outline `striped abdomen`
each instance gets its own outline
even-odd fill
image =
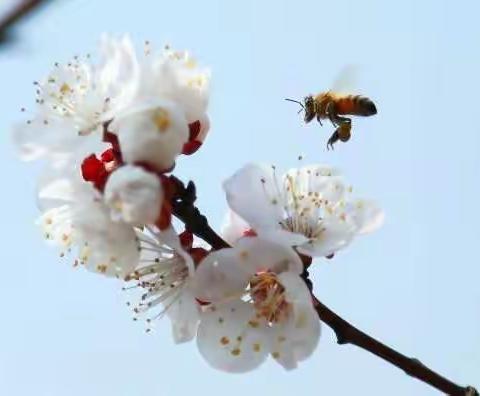
[[[377,111],[375,104],[369,98],[359,95],[350,95],[337,98],[335,102],[335,107],[338,115],[343,115],[368,116],[376,115]]]

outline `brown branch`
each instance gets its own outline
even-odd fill
[[[11,31],[16,24],[17,24],[27,16],[32,14],[35,10],[39,9],[42,5],[46,4],[50,0],[26,0],[21,2],[16,6],[14,7],[1,18],[0,19],[0,44],[3,44],[11,40]]]
[[[313,296],[315,308],[321,320],[335,331],[338,344],[350,344],[355,345],[387,361],[402,370],[407,374],[449,395],[456,396],[480,396],[477,390],[473,387],[462,387],[443,377],[427,367],[417,359],[408,357],[398,352],[361,331],[339,316]],[[172,176],[170,178],[175,185],[176,191],[172,203],[174,215],[184,223],[187,229],[210,244],[216,250],[230,246],[209,227],[207,220],[194,205],[196,197],[195,186],[192,181],[186,186],[178,179]],[[308,268],[311,263],[311,258],[302,256],[305,269],[302,275],[311,291],[312,285],[308,275]]]
[[[172,201],[173,214],[185,224],[186,230],[196,235],[208,243],[215,250],[230,247],[228,243],[223,240],[209,225],[206,216],[202,215],[198,208],[194,204],[196,197],[196,189],[194,183],[190,181],[186,188],[180,180],[173,176],[169,176],[175,187],[175,192]]]
[[[478,391],[472,387],[462,387],[443,377],[427,367],[417,359],[408,357],[398,352],[361,331],[346,321],[315,298],[314,299],[315,308],[321,320],[334,330],[336,335],[338,344],[353,344],[385,360],[404,371],[405,373],[426,383],[448,395],[457,396],[479,396]]]

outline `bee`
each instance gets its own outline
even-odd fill
[[[322,125],[322,120],[328,119],[336,129],[327,142],[327,149],[333,149],[333,145],[338,141],[346,142],[351,138],[352,121],[350,117],[344,117],[350,115],[367,117],[377,114],[377,109],[374,103],[370,98],[360,95],[342,94],[332,91],[328,91],[313,95],[306,96],[302,102],[291,99],[285,99],[300,104],[301,108],[299,112],[305,111],[304,120],[307,124],[315,118]]]

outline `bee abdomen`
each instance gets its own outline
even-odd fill
[[[336,106],[338,114],[352,115],[361,116],[371,116],[376,114],[377,110],[375,105],[372,100],[364,96],[358,95],[350,95],[345,97],[338,99]]]

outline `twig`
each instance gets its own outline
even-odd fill
[[[318,300],[312,294],[315,308],[321,320],[335,331],[338,345],[349,344],[355,345],[387,361],[402,370],[407,374],[451,396],[480,396],[477,390],[473,386],[462,387],[443,377],[427,367],[417,359],[408,357],[398,352],[361,331],[339,316]],[[186,188],[179,179],[170,176],[176,187],[176,194],[172,204],[174,209],[173,213],[185,224],[187,229],[210,244],[215,250],[230,246],[209,227],[207,220],[194,205],[196,197],[195,190],[195,185],[190,181]],[[312,259],[302,256],[305,270],[302,275],[311,291],[312,284],[309,278],[308,269]]]
[[[173,214],[185,224],[187,231],[191,232],[210,244],[211,247],[215,250],[230,247],[209,225],[206,216],[202,215],[194,203],[196,199],[196,189],[194,183],[190,181],[186,188],[180,180],[173,176],[169,178],[175,185],[175,192],[172,203]]]
[[[8,42],[12,39],[11,31],[14,26],[23,19],[41,6],[47,3],[50,0],[26,0],[21,2],[9,12],[4,15],[0,20],[0,44],[4,44]]]
[[[334,330],[336,335],[338,344],[353,344],[385,360],[401,369],[407,374],[424,382],[449,395],[456,396],[479,396],[478,391],[472,387],[462,387],[443,377],[427,367],[417,359],[408,357],[398,352],[361,331],[346,321],[315,298],[314,301],[315,308],[321,320]]]

